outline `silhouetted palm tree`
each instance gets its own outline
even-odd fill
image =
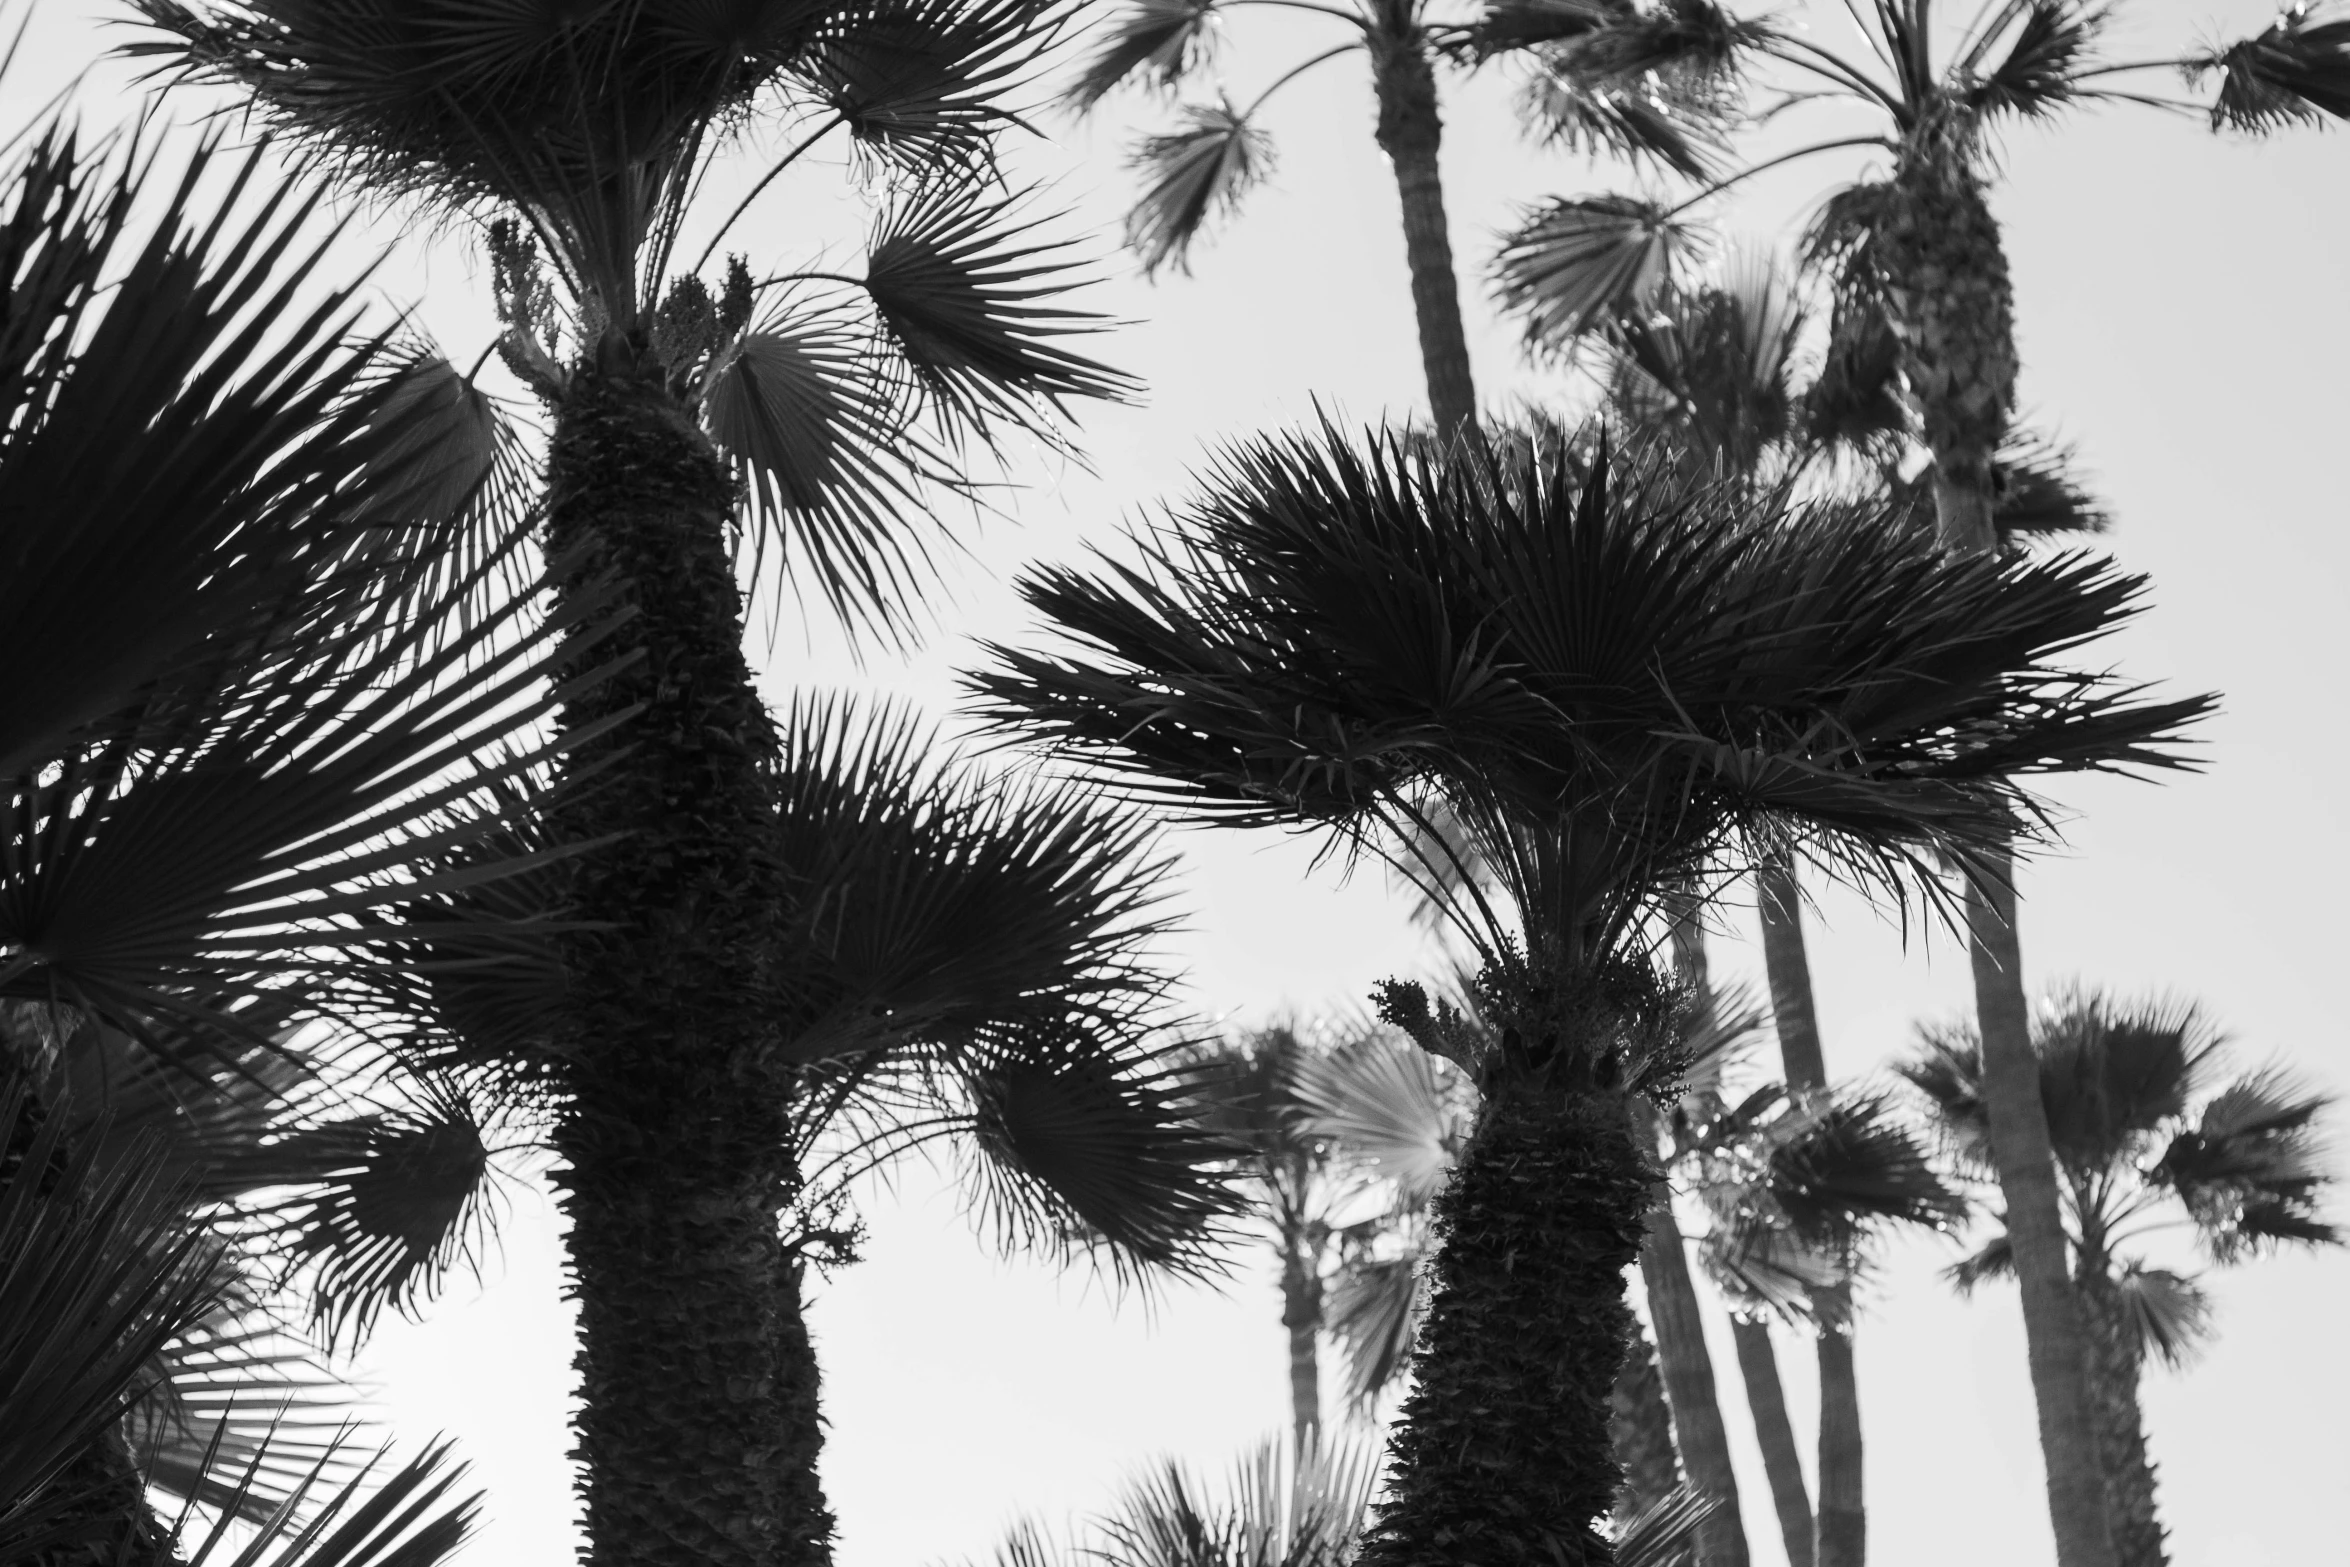
[[[1328,429],[1230,451],[1206,495],[1139,544],[1143,564],[1102,578],[1060,568],[1029,576],[1022,590],[1071,645],[1060,655],[993,649],[998,667],[973,679],[997,722],[1080,759],[1126,792],[1204,821],[1307,827],[1414,871],[1479,955],[1479,1030],[1400,982],[1383,991],[1383,1014],[1428,1050],[1462,1060],[1485,1093],[1479,1127],[1438,1206],[1436,1289],[1394,1451],[1392,1490],[1364,1556],[1374,1564],[1466,1553],[1493,1563],[1604,1559],[1593,1525],[1617,1489],[1604,1415],[1625,1339],[1622,1272],[1638,1249],[1654,1168],[1634,1137],[1626,1097],[1672,1081],[1679,1002],[1645,957],[1660,899],[1718,864],[1734,844],[1771,845],[1800,830],[1851,873],[1899,883],[1929,855],[1967,863],[2025,819],[2019,772],[2162,763],[2161,741],[2206,704],[2157,703],[2047,662],[2114,623],[2143,584],[2094,563],[1942,559],[1920,551],[1869,508],[1758,503],[1690,484],[1662,459],[1581,459],[1557,442],[1436,450],[1389,435],[1359,446]],[[1489,899],[1430,827],[1441,807],[1504,893]]]
[[[314,164],[360,192],[486,222],[507,363],[552,411],[542,535],[563,599],[610,577],[623,621],[595,623],[636,660],[607,684],[566,695],[576,771],[597,781],[559,797],[548,830],[580,851],[565,887],[560,1008],[550,1061],[562,1088],[553,1131],[582,1336],[581,1489],[594,1558],[635,1563],[804,1563],[825,1557],[830,1524],[814,1485],[815,1370],[777,1217],[801,1198],[795,1107],[822,1059],[788,1020],[810,1005],[773,933],[797,917],[775,786],[783,749],[746,666],[732,543],[739,528],[784,550],[837,607],[902,626],[901,589],[919,553],[899,527],[934,482],[957,482],[955,458],[1011,428],[1043,430],[1069,398],[1122,395],[1129,382],[1063,345],[1095,321],[1054,303],[1071,274],[996,179],[990,141],[1011,118],[1001,99],[1057,25],[1051,8],[1018,0],[969,6],[926,0],[679,6],[613,0],[521,10],[503,0],[224,0],[204,7],[140,0],[170,70],[236,88]],[[862,276],[807,266],[757,278],[739,257],[708,282],[701,271],[743,207],[713,224],[699,257],[688,244],[703,176],[751,117],[806,112],[817,123],[757,188],[837,129],[886,177]]]
[[[2131,102],[2192,111],[2199,105],[2154,97],[2115,79],[2166,70],[2218,81],[2206,109],[2212,126],[2259,133],[2350,114],[2350,18],[2294,7],[2253,38],[2174,58],[2112,63],[2097,46],[2112,9],[2075,0],[2006,0],[1939,38],[1930,0],[1874,0],[1851,11],[1866,50],[1844,52],[1699,0],[1585,7],[1497,0],[1480,26],[1515,44],[1544,35],[1563,104],[1576,106],[1644,95],[1674,137],[1726,141],[1744,114],[1743,74],[1766,61],[1797,80],[1774,91],[1768,118],[1819,100],[1860,105],[1879,124],[1707,178],[1693,195],[1671,204],[1613,194],[1552,201],[1505,245],[1498,273],[1502,295],[1545,331],[1561,331],[1650,295],[1694,249],[1688,210],[1760,170],[1835,149],[1874,148],[1892,165],[1830,194],[1809,239],[1813,259],[1836,270],[1839,348],[1889,338],[1933,459],[1934,505],[1945,546],[1964,553],[1994,550],[1995,454],[2010,432],[2017,367],[2008,266],[1987,197],[1991,136],[2000,125],[2049,118],[2078,103]],[[2061,1228],[2045,1129],[2038,1124],[2011,887],[2002,873],[1978,888],[1969,919],[2008,1209],[2012,1217],[2051,1506],[2062,1567],[2110,1567],[2087,1416],[2083,1327],[2065,1279]]]
[[[2112,1534],[2123,1567],[2162,1567],[2167,1560],[2140,1410],[2139,1379],[2148,1354],[2178,1367],[2212,1330],[2210,1304],[2193,1277],[2151,1264],[2141,1248],[2149,1232],[2183,1219],[2212,1263],[2232,1267],[2283,1245],[2338,1245],[2338,1231],[2318,1217],[2317,1202],[2331,1178],[2322,1161],[2313,1125],[2330,1101],[2274,1067],[2227,1077],[2221,1036],[2191,1007],[2076,991],[2053,996],[2033,1017],[2040,1090],[2059,1170],[2073,1272],[2091,1334],[2092,1407]],[[1926,1029],[1921,1051],[1900,1069],[1932,1112],[1957,1171],[1988,1188],[1993,1180],[1981,1049],[1971,1030]],[[1949,1271],[1963,1290],[2014,1271],[2014,1251],[2003,1230]]]

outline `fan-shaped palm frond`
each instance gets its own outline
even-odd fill
[[[349,1468],[338,1446],[305,1474],[286,1499],[240,1540],[229,1521],[249,1511],[243,1503],[260,1476],[263,1460],[257,1456],[239,1473],[221,1449],[204,1462],[204,1491],[224,1494],[215,1526],[198,1537],[192,1531],[193,1513],[183,1512],[172,1532],[172,1547],[185,1551],[185,1567],[436,1567],[456,1553],[470,1534],[482,1500],[478,1492],[450,1503],[446,1499],[465,1474],[462,1464],[450,1466],[450,1447],[446,1443],[429,1448],[376,1480],[384,1453],[367,1462],[331,1493],[320,1494],[334,1467]]]
[[[2013,36],[1998,64],[1977,77],[1961,62],[1963,99],[1972,111],[1986,120],[2006,113],[2028,119],[2049,116],[2077,96],[2081,76],[2109,14],[2104,8],[2079,0],[2027,0],[2008,9],[2016,15]],[[2001,32],[1987,30],[1970,53],[1985,58]]]
[[[1495,292],[1503,308],[1523,318],[1530,343],[1567,343],[1603,318],[1647,307],[1678,265],[1701,243],[1700,235],[1663,208],[1633,198],[1608,196],[1593,198],[1561,198],[1533,211],[1504,241],[1494,263]]]
[[[1138,257],[1147,278],[1169,265],[1188,275],[1190,248],[1212,222],[1234,213],[1245,194],[1268,178],[1275,164],[1271,137],[1228,101],[1183,106],[1184,125],[1179,130],[1146,137],[1135,145],[1129,163],[1143,176],[1144,188],[1125,219],[1126,242]]]
[[[892,618],[929,559],[920,539],[905,530],[902,519],[919,509],[925,486],[952,487],[956,482],[948,453],[934,449],[887,386],[876,382],[870,329],[841,309],[802,297],[782,300],[723,357],[704,400],[709,435],[742,473],[759,550],[774,542],[793,581],[813,581],[837,615]]]
[[[2190,82],[2216,71],[2221,81],[2210,112],[2213,126],[2263,133],[2328,116],[2350,120],[2350,15],[2321,19],[2329,8],[2296,3],[2259,34],[2184,62]]]
[[[920,190],[882,215],[870,243],[864,287],[886,333],[949,432],[984,434],[993,416],[1020,418],[1039,405],[1060,408],[1072,397],[1124,399],[1135,389],[1131,378],[1065,348],[1059,340],[1097,330],[1102,317],[1044,302],[1065,293],[1072,280],[1065,244],[1031,239],[1037,223],[1017,218],[1013,200],[990,198],[982,191],[941,183]]]
[[[2278,1242],[2338,1244],[2339,1230],[2317,1218],[2316,1203],[2330,1181],[2315,1121],[2331,1103],[2331,1096],[2309,1090],[2282,1070],[2272,1068],[2235,1080],[2208,1099],[2195,1121],[2174,1135],[2153,1171],[2155,1177],[2175,1190],[2195,1221],[2200,1238],[2217,1262],[2234,1263]]]
[[[1739,113],[1737,60],[1771,35],[1768,26],[1735,18],[1708,0],[1669,0],[1647,11],[1631,5],[1518,5],[1491,8],[1469,31],[1478,52],[1492,54],[1506,37],[1519,49],[1547,30],[1557,35],[1531,48],[1533,73],[1522,99],[1523,110],[1544,138],[1577,150],[1653,160],[1663,168],[1690,178],[1705,178],[1726,148],[1726,132]]]
[[[1066,19],[1054,5],[1025,0],[862,0],[834,11],[790,61],[790,75],[819,104],[837,116],[857,141],[914,176],[934,175],[942,166],[986,161],[995,131],[1017,117],[998,100],[1053,43]]]
[[[1171,89],[1205,65],[1215,43],[1215,0],[1136,0],[1104,24],[1102,42],[1064,94],[1066,102],[1081,112],[1089,110],[1120,85],[1139,76],[1160,89]]]
[[[1424,1251],[1414,1246],[1394,1255],[1360,1258],[1345,1265],[1329,1287],[1325,1308],[1327,1329],[1342,1348],[1345,1373],[1342,1393],[1351,1407],[1368,1409],[1381,1393],[1395,1384],[1409,1364],[1425,1308]]]
[[[1340,1043],[1328,1052],[1302,1056],[1290,1087],[1304,1132],[1333,1139],[1352,1157],[1370,1166],[1366,1173],[1394,1185],[1398,1199],[1407,1206],[1423,1207],[1448,1176],[1468,1131],[1470,1094],[1461,1079],[1425,1052],[1386,1030],[1369,1030]]]
[[[211,190],[218,150],[204,142],[153,212],[141,199],[153,166],[134,145],[108,158],[51,124],[8,165],[0,210],[8,325],[0,334],[0,478],[15,518],[0,549],[0,661],[44,676],[17,682],[0,710],[0,776],[52,759],[74,730],[116,709],[199,642],[286,609],[289,590],[308,583],[307,615],[342,619],[446,548],[459,515],[425,492],[401,454],[442,431],[438,412],[377,344],[351,343],[352,291],[312,288],[323,247],[301,239],[315,208],[287,191],[245,200],[261,169],[258,152],[226,164],[226,192]],[[337,570],[355,550],[368,556],[369,572]]]
[[[1893,873],[1912,841],[1965,854],[1975,832],[2001,833],[2029,810],[2002,775],[2047,768],[2160,763],[2157,741],[2201,710],[2200,704],[2147,704],[2045,664],[2123,615],[2137,584],[2098,565],[1939,561],[1891,536],[1875,513],[1828,507],[1747,519],[1723,493],[1688,486],[1648,458],[1617,459],[1586,477],[1562,463],[1413,455],[1382,439],[1361,450],[1328,431],[1236,449],[1204,499],[1143,545],[1147,566],[1104,581],[1061,568],[1035,574],[1023,590],[1090,659],[998,650],[999,670],[974,681],[995,715],[1087,760],[1128,790],[1208,821],[1327,823],[1374,853],[1388,851],[1366,822],[1409,823],[1436,797],[1455,810],[1528,924],[1545,941],[1623,930],[1659,876],[1719,847],[1726,824],[1797,821],[1868,844],[1862,863]],[[1838,717],[1800,741],[1763,718],[1815,700]],[[1468,932],[1490,948],[1508,938],[1493,916]],[[1862,764],[1831,731],[1881,748]],[[1553,837],[1529,842],[1508,829],[1537,823]]]
[[[221,1289],[216,1250],[184,1221],[184,1197],[142,1161],[143,1148],[100,1150],[93,1140],[67,1138],[65,1116],[33,1101],[22,1078],[12,1070],[0,1084],[0,1255],[10,1260],[0,1271],[0,1404],[9,1414],[0,1425],[0,1546],[12,1546],[55,1525],[86,1498],[59,1495],[54,1483],[66,1465],[121,1418],[126,1393],[162,1346],[205,1317]]]
[[[2177,1370],[2190,1363],[2198,1349],[2215,1332],[2214,1309],[2207,1293],[2193,1279],[2172,1271],[2133,1263],[2123,1268],[2115,1282],[2140,1351],[2156,1355],[2167,1366]]]
[[[1325,1436],[1299,1447],[1283,1440],[1268,1440],[1236,1462],[1220,1497],[1180,1465],[1170,1461],[1155,1473],[1137,1479],[1098,1523],[1109,1558],[1138,1567],[1346,1567],[1363,1522],[1377,1465],[1369,1446]]]

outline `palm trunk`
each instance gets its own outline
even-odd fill
[[[1731,1323],[1735,1348],[1789,1567],[1814,1567],[1813,1513],[1768,1324],[1734,1317]]]
[[[1441,1245],[1411,1393],[1390,1439],[1391,1478],[1357,1567],[1421,1567],[1454,1562],[1487,1567],[1604,1567],[1613,1552],[1592,1526],[1608,1511],[1623,1477],[1610,1451],[1607,1415],[1630,1324],[1623,1273],[1638,1253],[1654,1172],[1634,1139],[1622,1094],[1558,1084],[1563,1071],[1507,1065],[1488,1074],[1482,1123],[1434,1210]]]
[[[2014,894],[2007,885],[1968,888],[1966,902],[1983,1058],[1983,1085],[1991,1142],[2019,1284],[2059,1567],[2117,1567],[2090,1409],[2089,1339],[2079,1299],[2068,1276],[2068,1246],[2022,980]],[[2003,854],[1988,870],[2004,880],[2012,865]]]
[[[1474,428],[1476,400],[1451,250],[1439,166],[1441,127],[1435,82],[1425,39],[1414,21],[1404,20],[1402,25],[1375,33],[1371,42],[1378,110],[1376,140],[1391,162],[1398,189],[1419,341],[1433,418],[1439,433],[1451,438]]]
[[[1817,1567],[1861,1567],[1866,1558],[1865,1468],[1861,1416],[1850,1324],[1849,1290],[1840,1287],[1813,1293],[1820,1392],[1820,1427],[1817,1453],[1818,1503],[1810,1554]],[[1802,923],[1800,890],[1789,862],[1775,857],[1757,869],[1757,893],[1766,968],[1786,1083],[1800,1093],[1824,1093],[1828,1081]]]
[[[1945,116],[1916,130],[1897,170],[1878,246],[1891,285],[1907,376],[1933,454],[1938,526],[1944,548],[1964,555],[1993,551],[1993,458],[2011,414],[2017,370],[2011,286],[1999,232],[1958,122]],[[2070,1281],[2053,1165],[2029,1033],[2012,892],[1970,890],[1967,903],[1991,1137],[2019,1278],[2059,1567],[2115,1567],[2089,1419],[2085,1334]]]
[[[1609,1423],[1612,1450],[1625,1475],[1613,1508],[1619,1518],[1632,1516],[1664,1499],[1682,1483],[1666,1394],[1653,1345],[1636,1317],[1629,1325],[1626,1353],[1611,1393]]]
[[[615,578],[634,617],[594,656],[641,652],[633,666],[569,704],[573,727],[635,710],[617,730],[574,754],[574,766],[606,769],[559,800],[557,825],[575,840],[623,837],[576,860],[571,917],[595,926],[565,938],[569,999],[559,1067],[565,1103],[554,1137],[580,1321],[578,1447],[589,1567],[803,1567],[828,1560],[831,1522],[816,1481],[816,1367],[777,1220],[795,1185],[786,1150],[789,1076],[779,1051],[778,985],[765,956],[785,897],[768,781],[776,739],[741,652],[741,607],[723,530],[735,493],[727,468],[653,369],[629,364],[625,347],[581,368],[555,406],[547,535],[550,557],[584,546],[587,558],[564,591],[595,575]]]
[[[170,1547],[169,1535],[151,1507],[141,1475],[116,1426],[88,1444],[50,1484],[43,1495],[71,1501],[44,1524],[42,1533],[56,1541],[23,1554],[7,1553],[8,1567],[177,1567],[179,1558]]]
[[[1679,1449],[1693,1488],[1720,1503],[1697,1534],[1700,1567],[1743,1567],[1749,1557],[1740,1511],[1738,1489],[1709,1353],[1703,1334],[1703,1314],[1688,1261],[1685,1243],[1668,1197],[1660,1197],[1650,1208],[1639,1258]]]
[[[2164,1531],[2157,1512],[2155,1471],[2147,1449],[2139,1401],[2142,1353],[2125,1304],[2099,1258],[2084,1264],[2077,1278],[2091,1341],[2091,1397],[2097,1430],[2098,1454],[2104,1473],[2110,1527],[2120,1567],[2168,1567]]]
[[[1850,1335],[1850,1290],[1840,1286],[1814,1292],[1815,1312],[1821,1320],[1816,1339],[1821,1403],[1818,1475],[1818,1501],[1814,1553],[1815,1567],[1860,1567],[1866,1558],[1866,1518],[1864,1496],[1864,1454],[1853,1340]]]
[[[1282,1321],[1289,1334],[1289,1368],[1294,1438],[1300,1453],[1311,1445],[1320,1417],[1317,1337],[1322,1318],[1322,1283],[1301,1242],[1294,1239],[1284,1247],[1282,1287],[1284,1304]]]

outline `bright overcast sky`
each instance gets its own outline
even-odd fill
[[[2342,689],[2350,616],[2350,516],[2342,485],[2350,332],[2350,138],[2308,132],[2253,146],[2147,110],[2115,109],[2008,137],[1996,207],[2016,272],[2025,406],[2074,441],[2119,521],[2109,547],[2156,582],[2152,612],[2105,652],[2138,678],[2226,694],[2194,778],[2066,785],[2067,847],[2024,872],[2024,946],[2035,987],[2064,977],[2202,999],[2251,1063],[2277,1056],[2331,1089],[2350,1089],[2340,1002],[2340,887],[2350,876]],[[842,1523],[840,1567],[907,1567],[983,1556],[1010,1516],[1091,1508],[1153,1454],[1218,1468],[1285,1419],[1284,1341],[1269,1275],[1120,1302],[1100,1284],[987,1254],[941,1181],[917,1166],[870,1203],[867,1261],[812,1288],[830,1431],[824,1476]],[[973,638],[1029,634],[1006,585],[1022,561],[1071,554],[1182,486],[1209,442],[1308,416],[1314,399],[1360,418],[1418,407],[1421,391],[1392,181],[1371,139],[1370,91],[1358,60],[1325,65],[1276,102],[1280,172],[1188,279],[1144,286],[1109,251],[1125,185],[1118,152],[1152,107],[1115,100],[1091,128],[1042,120],[1054,139],[1019,154],[1107,265],[1094,305],[1128,322],[1098,352],[1147,381],[1144,405],[1086,414],[1092,474],[1030,466],[1035,483],[948,568],[938,636],[910,663],[876,657],[860,672],[826,635],[758,642],[771,699],[804,684],[887,687],[944,713]],[[2213,1279],[2221,1337],[2191,1371],[2149,1373],[2145,1406],[2177,1561],[2263,1567],[2336,1559],[2350,1379],[2350,1257],[2271,1259]],[[2019,1319],[2011,1291],[1960,1302],[1933,1276],[1952,1250],[1924,1240],[1894,1250],[1860,1330],[1872,1545],[1878,1560],[1915,1567],[2051,1561]],[[487,1279],[455,1288],[424,1324],[387,1326],[363,1361],[402,1444],[449,1432],[489,1491],[489,1521],[468,1559],[498,1567],[557,1567],[572,1560],[563,1412],[570,1358],[551,1206],[523,1189]],[[1423,963],[1419,941],[1373,875],[1344,886],[1292,842],[1188,837],[1187,934],[1171,948],[1200,1010],[1246,1018],[1360,1001],[1372,981]],[[1481,396],[1559,398],[1563,387],[1522,367],[1478,280],[1515,203],[1628,185],[1621,171],[1530,150],[1516,138],[1503,81],[1447,79],[1445,175]],[[1965,957],[1944,937],[1902,937],[1857,903],[1829,896],[1814,919],[1814,971],[1832,1069],[1864,1076],[1905,1049],[1911,1023],[1965,1003]],[[414,307],[461,364],[488,343],[487,280],[464,234],[409,236],[379,278],[386,303]],[[765,197],[739,239],[760,267],[855,243],[863,211],[838,159]],[[103,0],[39,0],[29,52],[6,86],[11,125],[109,42]],[[2117,55],[2137,58],[2262,24],[2260,0],[2125,2]],[[1763,176],[1718,213],[1727,234],[1771,245],[1847,165],[1826,159]],[[1237,97],[1324,45],[1322,18],[1257,11],[1233,26],[1224,66]],[[1739,1452],[1746,1524],[1758,1563],[1780,1554],[1751,1440]],[[1716,968],[1758,975],[1749,908],[1724,907]],[[137,97],[113,67],[81,99],[93,124],[136,112]],[[1735,1441],[1748,1428],[1724,1324],[1714,1322],[1717,1375]],[[1809,1353],[1781,1337],[1799,1434],[1813,1429]],[[1850,39],[1839,9],[1819,8],[1814,27]]]

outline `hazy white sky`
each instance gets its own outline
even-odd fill
[[[2104,780],[2064,786],[2068,847],[2025,872],[2024,944],[2035,985],[2066,977],[2201,997],[2253,1061],[2279,1056],[2332,1089],[2350,1088],[2339,988],[2341,885],[2350,872],[2341,694],[2350,594],[2343,437],[2350,338],[2350,140],[2307,132],[2256,146],[2146,111],[2120,108],[2009,136],[1996,204],[2016,272],[2026,404],[2075,440],[2120,521],[2111,549],[2157,583],[2153,610],[2108,652],[2137,677],[2227,694],[2205,735],[2208,772],[2160,785]],[[824,1475],[842,1522],[841,1567],[899,1567],[982,1555],[1016,1512],[1058,1515],[1099,1504],[1143,1458],[1170,1452],[1216,1468],[1284,1419],[1283,1338],[1268,1277],[1119,1303],[1098,1284],[985,1254],[943,1183],[917,1166],[871,1204],[868,1260],[814,1290],[831,1434]],[[1183,485],[1206,442],[1307,416],[1313,397],[1363,418],[1421,402],[1392,181],[1370,138],[1370,94],[1358,62],[1326,65],[1277,101],[1280,172],[1187,280],[1145,287],[1108,254],[1125,184],[1118,150],[1152,109],[1128,101],[1021,154],[1107,261],[1095,305],[1129,322],[1099,350],[1149,383],[1144,406],[1087,413],[1084,442],[1096,473],[1032,466],[1036,485],[951,568],[932,644],[915,659],[853,665],[824,634],[761,646],[772,697],[805,683],[890,688],[944,711],[973,636],[1020,638],[1027,622],[1005,585],[1022,561],[1068,555]],[[2214,1280],[2222,1337],[2192,1371],[2151,1374],[2145,1402],[2177,1561],[2279,1567],[2336,1556],[2350,1345],[2340,1328],[2350,1257],[2271,1259]],[[1860,1337],[1875,1556],[1914,1567],[2051,1560],[2018,1319],[2011,1294],[1959,1302],[1932,1276],[1952,1253],[1925,1241],[1893,1252]],[[491,1495],[473,1562],[547,1567],[571,1560],[563,1411],[569,1354],[551,1207],[522,1192],[484,1285],[457,1288],[422,1325],[386,1327],[365,1359],[403,1442],[452,1433]],[[1361,998],[1372,981],[1423,961],[1416,935],[1372,876],[1343,886],[1291,841],[1187,836],[1189,931],[1172,948],[1201,1010],[1250,1017]],[[1547,194],[1625,188],[1623,172],[1528,149],[1516,136],[1501,80],[1447,80],[1445,178],[1483,397],[1558,396],[1560,386],[1522,367],[1478,280],[1513,206]],[[1833,1069],[1866,1075],[1905,1048],[1911,1022],[1964,1004],[1965,959],[1947,938],[1901,935],[1849,900],[1827,897],[1814,922],[1816,981]],[[462,364],[489,340],[485,277],[462,235],[406,236],[379,280],[387,303],[414,306]],[[758,264],[854,244],[862,210],[836,162],[766,197],[742,238]],[[106,0],[37,0],[29,54],[6,86],[10,122],[104,47]],[[2125,2],[2117,54],[2136,58],[2263,22],[2260,0]],[[1720,214],[1727,233],[1773,242],[1847,164],[1828,159],[1759,178]],[[1233,25],[1225,69],[1238,96],[1320,46],[1319,18],[1255,11]],[[1744,1512],[1758,1563],[1780,1559],[1760,1471],[1742,1442]],[[1725,907],[1717,970],[1758,973],[1747,908]],[[82,102],[94,122],[136,110],[120,68],[99,72]],[[1812,1427],[1808,1349],[1781,1338],[1800,1433]],[[1716,1368],[1734,1435],[1746,1424],[1725,1330],[1717,1321]],[[1849,26],[1827,5],[1810,18],[1824,39]]]

